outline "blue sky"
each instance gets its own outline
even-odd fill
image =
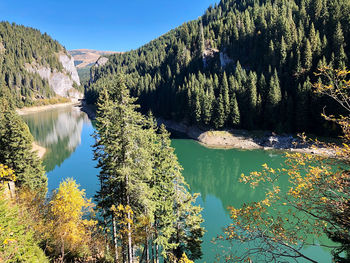
[[[0,20],[4,20],[36,28],[42,32],[46,32],[69,50],[72,49],[85,48],[101,50],[126,51],[131,49],[135,49],[185,22],[195,19],[202,15],[209,6],[219,2],[219,0],[111,0],[103,0],[97,1],[85,0],[0,0]]]

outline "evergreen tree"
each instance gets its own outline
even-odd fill
[[[256,114],[257,106],[257,79],[256,75],[251,72],[250,72],[248,76],[247,88],[248,94],[247,93],[248,99],[248,111],[246,115],[246,120],[248,128],[252,128],[254,124]]]
[[[311,90],[311,84],[309,79],[307,79],[303,84],[302,86],[299,84],[297,92],[296,109],[295,123],[297,128],[297,131],[303,131],[307,130],[310,121],[309,120],[309,105],[310,101],[309,98]]]
[[[150,180],[152,164],[150,162],[149,153],[145,147],[144,143],[146,142],[142,128],[144,118],[136,111],[136,107],[133,103],[136,99],[131,99],[124,83],[123,77],[119,75],[116,81],[110,79],[100,85],[107,85],[108,89],[101,97],[97,120],[97,132],[96,136],[97,142],[95,146],[95,157],[99,162],[98,167],[102,168],[100,173],[101,189],[107,189],[96,196],[100,206],[108,209],[112,206],[105,206],[105,203],[119,207],[120,205],[131,208],[127,213],[128,222],[126,227],[127,231],[122,233],[123,253],[124,257],[131,263],[133,260],[133,249],[132,232],[130,220],[133,212],[136,216],[144,211],[153,211],[152,205],[150,201],[151,191],[149,186],[146,182]],[[113,215],[113,220],[116,220],[115,215]],[[115,245],[117,245],[117,241],[115,237]],[[115,222],[112,227],[116,228]]]
[[[225,113],[222,94],[220,94],[216,104],[214,118],[214,124],[217,129],[219,129],[223,127],[225,123]]]
[[[312,65],[312,50],[311,45],[309,40],[307,39],[305,44],[304,53],[304,67],[306,70],[310,70]]]
[[[150,243],[154,246],[153,259],[158,262],[160,253],[167,258],[173,255],[179,259],[178,251],[186,251],[190,258],[198,258],[201,254],[200,246],[203,229],[200,225],[202,221],[200,214],[201,209],[194,205],[195,199],[188,191],[181,173],[181,169],[170,145],[169,135],[163,127],[156,133],[157,128],[152,116],[147,119],[137,111],[138,106],[134,104],[135,100],[130,97],[122,76],[118,74],[117,79],[102,79],[97,83],[104,87],[99,100],[96,131],[95,157],[98,161],[98,166],[101,170],[99,176],[101,188],[96,197],[104,219],[104,224],[108,227],[112,227],[114,246],[114,261],[119,261],[118,247],[121,246],[123,261],[132,262],[135,248],[142,245],[146,260],[149,260]],[[177,226],[182,226],[181,233]]]
[[[238,102],[237,101],[236,96],[234,93],[231,99],[231,120],[233,127],[239,127],[240,125],[240,114],[238,106]]]
[[[282,99],[281,91],[279,83],[279,79],[275,68],[274,74],[271,78],[269,86],[269,90],[266,101],[265,110],[265,115],[264,119],[268,128],[273,129],[274,127],[275,129],[278,122],[279,110],[280,103]]]
[[[4,193],[0,193],[0,229],[1,227],[0,236],[0,241],[2,245],[0,247],[0,258],[2,262],[49,262],[42,249],[41,250],[32,230],[27,228],[25,224],[20,219],[18,215],[19,214],[18,207],[13,205],[6,201],[4,197]]]
[[[41,161],[37,155],[37,153],[32,151],[33,138],[28,127],[5,98],[0,97],[0,163],[4,164],[16,171],[17,178],[16,185],[26,187],[39,192],[44,195],[47,190],[47,178]]]
[[[223,102],[225,111],[225,115],[228,116],[230,113],[230,106],[229,89],[228,81],[227,77],[226,72],[223,73],[222,82],[222,86],[221,91],[223,98]]]

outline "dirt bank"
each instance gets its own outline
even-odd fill
[[[39,145],[35,142],[33,142],[32,147],[33,151],[36,152],[40,159],[42,159],[46,152],[46,148],[43,147]]]
[[[72,100],[71,102],[54,104],[41,106],[27,107],[26,107],[19,109],[16,110],[19,115],[23,115],[50,110],[52,109],[61,108],[69,106],[77,105],[81,104],[79,100]]]

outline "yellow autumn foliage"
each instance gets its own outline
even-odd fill
[[[93,205],[90,199],[86,199],[85,191],[79,189],[79,185],[72,179],[67,179],[62,182],[50,202],[50,212],[52,216],[50,222],[49,222],[53,237],[63,254],[65,249],[73,252],[77,252],[77,250],[81,250],[87,247],[87,243],[90,239],[90,234],[89,227],[94,226],[97,222],[83,218],[84,216],[92,211]]]

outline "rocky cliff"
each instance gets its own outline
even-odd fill
[[[25,65],[26,69],[30,72],[39,74],[41,78],[47,80],[51,88],[56,94],[60,96],[65,97],[76,99],[82,99],[84,95],[74,87],[75,85],[79,86],[80,82],[78,74],[76,69],[74,65],[74,58],[62,52],[58,54],[59,62],[63,65],[63,70],[61,71],[40,65],[36,63],[27,64]]]

